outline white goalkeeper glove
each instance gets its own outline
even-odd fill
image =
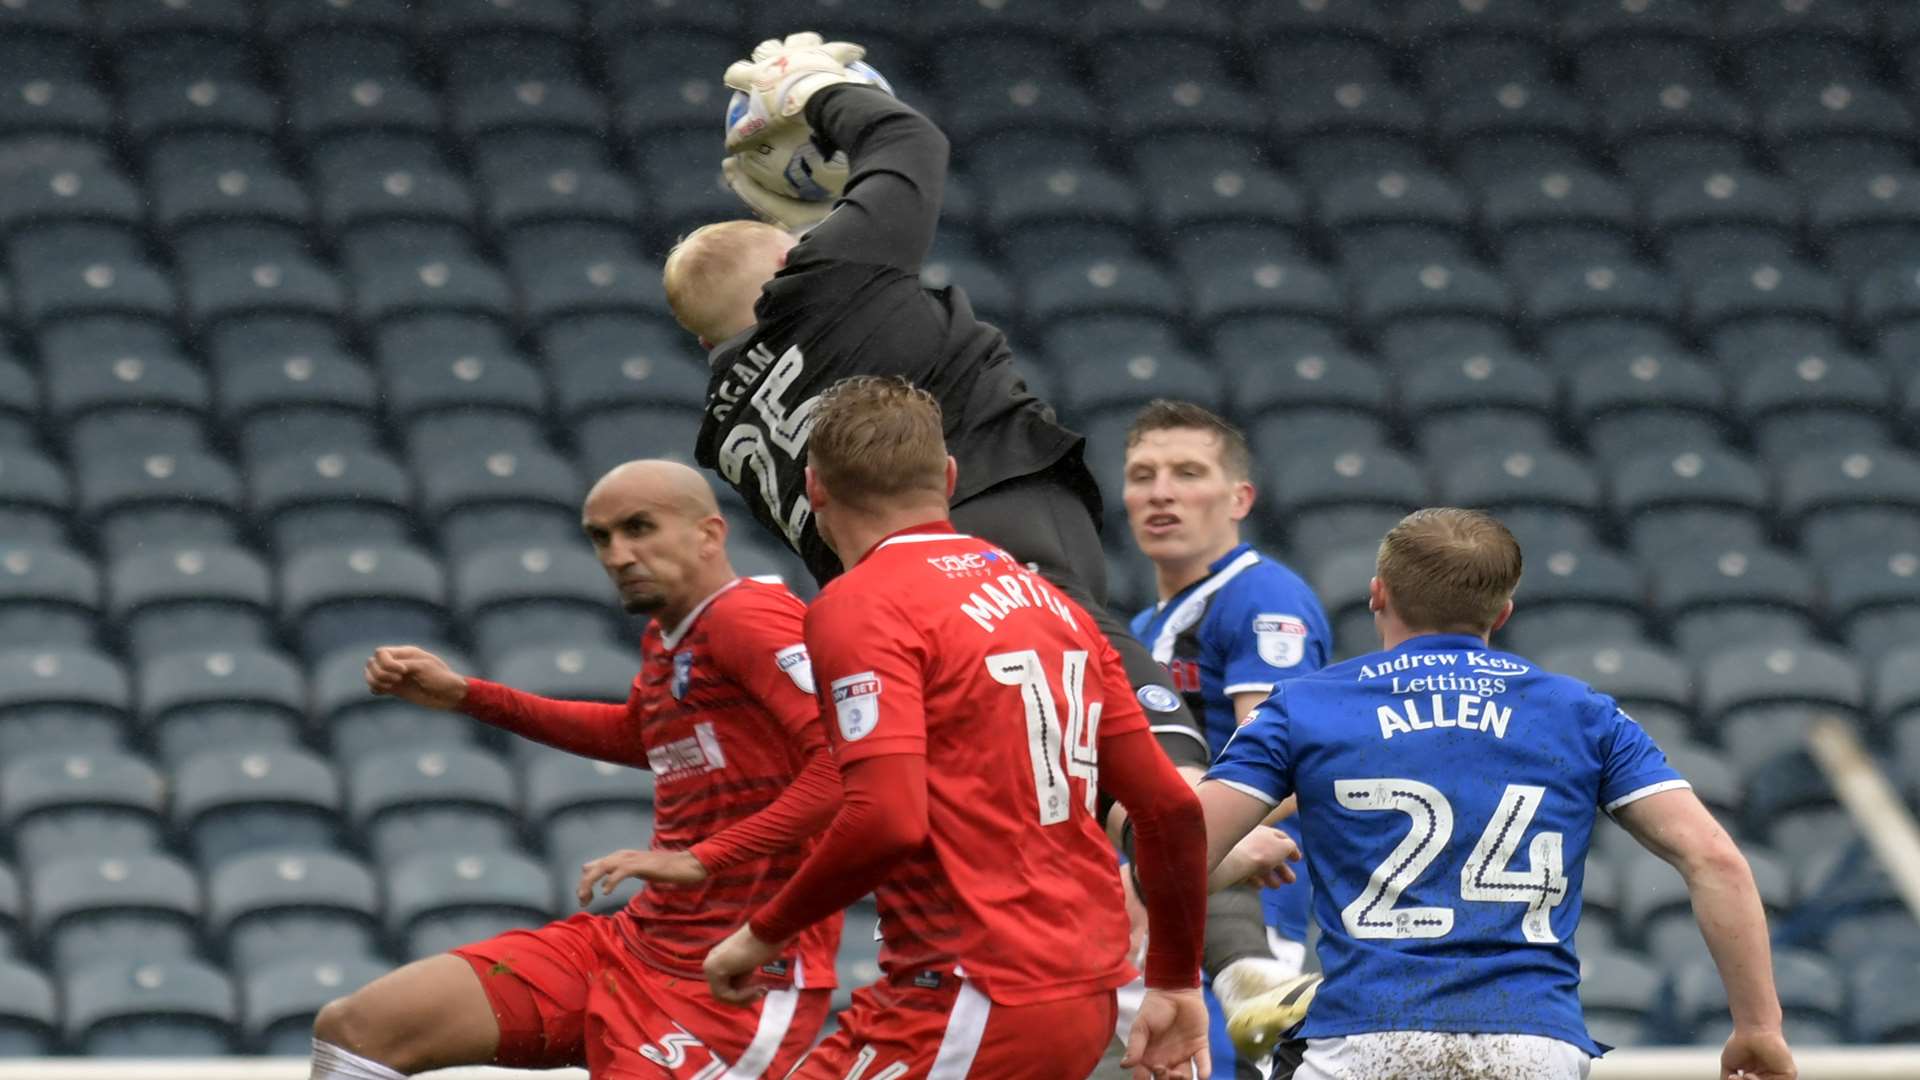
[[[847,68],[864,55],[864,47],[848,42],[825,42],[817,32],[800,32],[781,39],[768,39],[755,48],[750,59],[734,62],[724,74],[724,84],[747,95],[748,107],[738,116],[729,118],[725,149],[732,154],[771,126],[790,123],[804,124],[803,111],[809,98],[823,89],[843,82],[866,82]]]
[[[775,193],[758,183],[747,175],[736,156],[730,155],[721,162],[724,182],[760,218],[798,235],[818,224],[832,211],[833,202],[807,201]]]

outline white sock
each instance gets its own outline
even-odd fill
[[[312,1042],[312,1067],[309,1080],[406,1080],[405,1075],[386,1066],[355,1054],[329,1042],[316,1038]]]
[[[1276,988],[1294,976],[1285,964],[1275,958],[1251,957],[1235,961],[1221,970],[1212,981],[1212,992],[1221,1004],[1223,1012],[1230,1014],[1251,999]]]

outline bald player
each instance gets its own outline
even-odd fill
[[[801,935],[757,973],[769,992],[749,1009],[712,999],[700,969],[705,953],[784,886],[839,805],[839,779],[819,724],[810,661],[803,643],[803,604],[781,585],[737,577],[726,554],[727,526],[702,475],[679,463],[644,459],[616,467],[585,498],[582,527],[627,611],[653,617],[641,644],[642,666],[624,705],[552,700],[458,673],[437,656],[409,645],[379,648],[365,668],[369,691],[437,709],[459,711],[494,726],[586,757],[654,770],[656,819],[651,849],[622,850],[584,864],[576,894],[582,906],[629,877],[649,885],[612,916],[582,912],[537,929],[512,931],[409,964],[322,1008],[315,1022],[311,1080],[386,1080],[449,1066],[481,1064],[537,1069],[584,1065],[600,1080],[781,1077],[812,1043],[828,1012],[839,933],[838,917]]]

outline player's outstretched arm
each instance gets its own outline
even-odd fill
[[[423,707],[445,711],[459,710],[485,723],[570,752],[614,763],[646,767],[644,749],[628,728],[626,706],[592,702],[561,701],[521,692],[486,680],[461,675],[437,655],[413,646],[384,646],[376,649],[365,667],[365,679],[371,694],[395,697]]]
[[[1730,837],[1690,790],[1670,790],[1647,796],[1617,809],[1615,817],[1642,845],[1675,867],[1685,880],[1701,930],[1727,991],[1735,1030],[1722,1055],[1722,1077],[1752,1080],[1794,1080],[1798,1073],[1781,1031],[1782,1014],[1772,975],[1770,947],[1764,911],[1749,865]]]
[[[817,142],[828,152],[842,148],[848,155],[849,175],[842,198],[824,221],[810,230],[789,257],[789,267],[817,259],[878,264],[918,273],[931,247],[941,210],[950,149],[946,136],[927,117],[878,88],[850,84],[827,87],[808,102],[804,113]]]

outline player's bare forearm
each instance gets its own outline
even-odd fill
[[[467,694],[459,710],[487,724],[564,751],[611,763],[648,768],[645,748],[630,717],[628,706],[594,702],[556,700],[476,678],[470,678]]]
[[[1208,781],[1200,784],[1196,790],[1203,813],[1206,835],[1207,865],[1210,874],[1221,866],[1238,843],[1263,821],[1273,809],[1268,803],[1229,785],[1216,781]]]
[[[805,115],[818,143],[847,151],[850,173],[842,198],[828,218],[805,235],[802,258],[817,257],[879,264],[917,272],[928,255],[938,223],[948,165],[949,144],[945,135],[929,119],[880,89],[852,85],[831,87],[809,100]]]
[[[1686,881],[1698,923],[1728,993],[1730,1011],[1737,1028],[1778,1029],[1782,1016],[1772,977],[1770,947],[1764,911],[1748,862],[1728,835],[1691,790],[1672,790],[1651,795],[1622,807],[1614,816],[1645,847],[1675,867]]]
[[[842,790],[839,769],[828,749],[822,744],[783,792],[769,805],[692,847],[691,853],[710,874],[752,859],[790,849],[829,826],[840,806]]]
[[[842,774],[844,793],[839,809],[819,846],[810,854],[791,881],[748,922],[755,937],[768,942],[784,941],[872,891],[898,861],[925,844],[929,832],[925,756],[901,753],[865,758],[846,767]]]

